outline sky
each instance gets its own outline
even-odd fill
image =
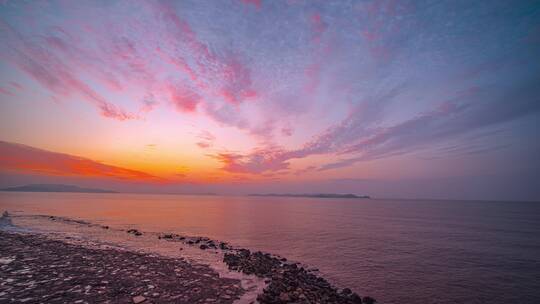
[[[212,192],[228,194],[333,192],[364,194],[380,197],[509,200],[540,200],[540,1],[302,1],[298,0],[162,1],[5,1],[0,2],[0,187],[32,183],[65,183],[135,192],[186,193]]]

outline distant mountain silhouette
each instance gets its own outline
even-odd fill
[[[249,196],[280,197],[298,197],[319,198],[364,198],[368,199],[371,197],[366,195],[360,196],[353,194],[336,194],[330,193],[308,194],[275,194],[272,193],[268,194],[250,194]]]
[[[76,186],[72,185],[56,184],[31,184],[27,185],[0,189],[2,191],[25,192],[64,192],[87,193],[117,193],[114,191],[101,189],[87,188],[83,188]]]

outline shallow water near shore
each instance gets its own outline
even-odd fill
[[[274,253],[319,269],[323,276],[339,286],[348,287],[362,295],[370,295],[382,303],[420,302],[427,303],[453,303],[457,302],[478,303],[540,303],[540,203],[499,202],[332,199],[265,197],[203,196],[114,194],[48,193],[0,193],[0,213],[5,210],[19,214],[45,214],[80,219],[121,229],[135,228],[151,232],[169,232],[208,237],[229,242],[234,245]]]

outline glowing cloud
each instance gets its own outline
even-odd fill
[[[38,174],[58,176],[69,176],[99,178],[107,178],[131,181],[160,182],[160,179],[144,172],[119,167],[105,164],[89,159],[61,153],[52,152],[24,145],[0,141],[0,166],[3,171],[12,171],[30,174]]]

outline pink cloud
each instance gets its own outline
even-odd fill
[[[11,55],[14,62],[18,67],[44,86],[49,89],[57,95],[68,96],[77,93],[87,101],[93,104],[100,110],[100,114],[103,116],[120,120],[133,119],[135,116],[124,111],[111,103],[108,102],[73,74],[65,63],[53,53],[26,40],[8,25],[3,22],[0,24],[6,31],[11,38]]]
[[[262,6],[262,0],[241,0],[241,2],[247,5],[251,5],[255,6],[258,10],[260,10]]]
[[[212,147],[216,138],[213,134],[208,131],[201,131],[199,135],[197,137],[201,140],[195,144],[200,147],[200,148],[205,149]]]
[[[17,89],[23,89],[23,86],[17,82],[11,81],[9,84],[13,87]]]
[[[252,86],[251,75],[249,67],[242,63],[238,55],[230,52],[225,52],[219,56],[210,51],[207,45],[203,43],[197,34],[186,21],[182,20],[174,9],[170,5],[160,4],[156,4],[155,8],[169,26],[169,36],[167,40],[169,46],[177,46],[179,41],[193,54],[196,65],[196,68],[190,66],[185,59],[178,56],[172,56],[167,54],[166,50],[159,48],[161,55],[179,67],[194,81],[197,88],[210,95],[222,97],[226,101],[235,104],[241,103],[246,99],[254,97],[257,93]]]
[[[181,85],[168,85],[168,92],[172,103],[179,111],[186,112],[192,112],[196,110],[197,106],[201,101],[201,97],[197,93],[192,90]]]
[[[250,87],[252,87],[250,71],[245,65],[241,64],[237,57],[231,55],[227,59],[226,63],[222,70],[223,78],[225,80],[225,84],[221,91],[222,96],[230,103],[237,104],[249,98],[257,97],[257,92]]]
[[[313,36],[313,41],[317,43],[320,43],[321,39],[321,37],[328,28],[328,24],[323,20],[320,14],[321,13],[315,13],[311,15],[310,19]]]
[[[293,173],[297,176],[299,176],[309,172],[313,171],[318,168],[315,166],[309,166],[302,169],[297,170]]]
[[[81,70],[91,75],[97,80],[111,90],[116,91],[120,91],[124,88],[117,76],[111,71],[108,69],[113,67],[118,68],[114,60],[108,60],[96,54],[92,54],[88,49],[78,47],[79,39],[75,38],[66,30],[60,27],[55,27],[55,31],[51,32],[51,35],[44,38],[49,50],[58,52],[63,61],[69,61],[71,64],[71,69]],[[109,54],[115,54],[112,50]]]
[[[328,24],[323,19],[319,12],[315,12],[309,18],[310,28],[312,35],[312,43],[316,48],[313,54],[313,60],[304,70],[306,81],[304,88],[307,94],[314,94],[319,87],[321,80],[320,76],[325,65],[332,50],[330,46],[322,43],[322,38],[328,28]]]
[[[162,60],[168,63],[172,64],[189,77],[189,79],[195,83],[200,87],[204,89],[206,87],[203,82],[200,81],[199,77],[195,71],[191,68],[184,58],[177,56],[171,56],[165,52],[158,46],[155,51]]]
[[[221,153],[212,156],[222,162],[223,165],[222,170],[235,173],[262,173],[266,171],[274,171],[285,170],[289,168],[287,152],[274,147],[257,148],[251,153],[247,155],[243,155],[234,153]]]
[[[213,134],[208,131],[203,131],[197,136],[200,138],[207,141],[212,141],[216,139],[216,138]]]
[[[211,147],[211,144],[207,142],[198,142],[195,144],[201,148],[205,149]]]
[[[46,66],[40,64],[26,57],[27,62],[19,62],[24,70],[36,80],[50,89],[58,95],[69,96],[74,93],[79,93],[83,98],[96,106],[100,110],[100,114],[106,117],[122,120],[132,119],[136,117],[132,114],[128,113],[107,101],[88,86],[72,75],[65,69],[62,64]]]
[[[316,91],[320,84],[320,76],[322,67],[322,63],[318,59],[317,61],[312,63],[308,66],[306,68],[304,72],[306,77],[306,83],[304,88],[306,91],[306,93],[311,93],[312,95]]]
[[[145,2],[145,16],[157,20],[151,27],[138,18],[95,24],[87,17],[99,12],[91,10],[82,14],[80,19],[74,18],[67,23],[53,25],[43,35],[36,38],[27,37],[13,29],[6,22],[0,25],[7,29],[9,56],[15,65],[54,94],[56,99],[77,95],[96,106],[102,116],[121,120],[134,119],[156,107],[162,99],[174,104],[181,112],[195,112],[201,103],[210,100],[219,107],[220,103],[240,104],[245,101],[256,98],[259,94],[253,87],[250,68],[240,54],[227,51],[214,53],[189,23],[181,18],[172,4],[157,2]],[[104,85],[107,89],[117,92],[125,92],[144,91],[138,98],[138,115],[131,113],[108,101],[100,94],[94,84]],[[142,35],[149,35],[160,39],[147,38],[139,40],[131,35],[124,27],[126,23]],[[65,5],[77,16],[79,10],[67,2]],[[213,119],[214,110],[205,113]],[[199,107],[206,110],[214,105]],[[171,64],[177,69],[171,72]],[[86,35],[80,36],[81,30]],[[152,101],[146,96],[153,96]]]
[[[12,92],[9,90],[5,88],[0,87],[0,94],[3,94],[9,96],[14,96],[13,92]]]
[[[281,129],[281,133],[285,136],[292,136],[293,132],[293,129],[291,127],[287,126],[288,127],[284,127]]]
[[[143,98],[142,103],[143,104],[141,107],[140,111],[143,112],[149,112],[153,110],[158,104],[154,95],[155,94],[149,93]]]
[[[378,39],[379,38],[378,33],[367,30],[363,30],[361,33],[361,34],[363,37],[363,38],[372,43]]]
[[[369,51],[375,59],[386,61],[392,58],[397,49],[393,44],[399,36],[407,32],[407,27],[411,25],[405,18],[396,18],[399,16],[409,14],[414,10],[414,6],[410,2],[394,0],[383,0],[361,3],[358,4],[361,13],[358,18],[362,24],[362,26],[359,32],[363,40],[367,43]]]

